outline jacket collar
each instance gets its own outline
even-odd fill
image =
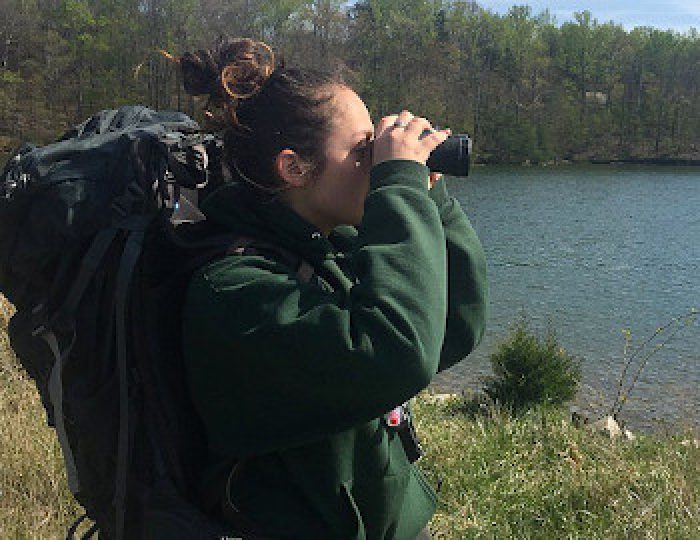
[[[222,186],[204,200],[200,208],[208,219],[228,230],[279,245],[296,252],[311,263],[333,257],[335,250],[333,244],[314,226],[290,208],[276,199],[262,200],[250,191],[245,185],[234,183]]]

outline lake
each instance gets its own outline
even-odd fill
[[[549,326],[555,330],[563,347],[583,360],[583,384],[576,405],[589,413],[599,412],[612,401],[623,366],[624,328],[631,330],[633,344],[640,344],[673,318],[700,307],[700,169],[625,166],[555,167],[551,168],[518,168],[476,167],[468,179],[447,179],[450,191],[462,204],[484,244],[490,272],[491,300],[487,333],[479,349],[458,365],[436,379],[434,386],[441,390],[479,389],[481,377],[491,372],[488,357],[522,312],[526,313],[534,330],[544,332]],[[619,417],[634,429],[654,429],[682,426],[700,427],[700,319],[682,329],[666,346],[651,356]]]

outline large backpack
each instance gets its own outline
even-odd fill
[[[196,209],[197,192],[223,182],[219,163],[220,143],[214,136],[202,134],[197,124],[184,114],[156,112],[144,107],[132,106],[102,112],[66,134],[58,142],[39,148],[26,145],[7,163],[0,179],[0,289],[17,308],[7,331],[19,361],[36,383],[51,426],[55,428],[63,452],[69,488],[87,513],[67,531],[71,539],[85,516],[94,522],[84,537],[99,533],[102,539],[144,538],[195,539],[245,537],[240,531],[232,531],[197,507],[194,480],[206,448],[206,436],[188,395],[181,352],[180,316],[184,294],[193,270],[227,252],[241,253],[252,241],[216,231]],[[290,256],[272,248],[295,265]]]

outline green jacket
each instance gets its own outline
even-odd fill
[[[312,539],[413,539],[435,513],[436,496],[418,468],[408,462],[399,438],[381,422],[382,415],[426,388],[436,373],[460,361],[477,345],[483,332],[487,299],[486,263],[481,245],[458,202],[447,195],[444,180],[427,190],[428,168],[415,162],[396,160],[374,166],[361,227],[340,227],[327,238],[290,209],[279,203],[243,205],[234,186],[226,186],[210,196],[202,207],[207,218],[232,231],[273,242],[297,253],[313,266],[320,280],[302,284],[291,269],[278,261],[258,255],[233,255],[209,264],[193,277],[186,297],[183,332],[185,358],[193,400],[206,426],[210,454],[200,476],[203,488],[224,484],[234,460],[243,460],[229,491],[232,503],[253,522],[282,537]]]

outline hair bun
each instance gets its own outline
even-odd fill
[[[275,69],[275,56],[272,50],[267,44],[247,38],[223,39],[212,49],[199,50],[193,53],[187,53],[178,59],[182,72],[185,91],[194,95],[202,95],[209,94],[212,101],[223,101],[227,98],[244,99],[256,94]]]

